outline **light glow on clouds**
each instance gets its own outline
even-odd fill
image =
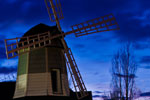
[[[0,74],[0,82],[11,81],[16,81],[17,73],[16,72],[14,73],[4,74]]]
[[[150,25],[150,9],[148,9],[141,14],[142,15],[134,16],[133,19],[137,19],[141,20],[141,24],[144,28],[146,25]]]
[[[4,61],[3,59],[1,63],[0,61],[0,66],[3,67],[16,67],[18,64],[18,59],[11,59],[7,60],[9,59],[4,59]]]
[[[136,81],[137,87],[140,88],[142,91],[146,92],[150,91],[150,87],[149,89],[150,85],[149,87],[150,81],[150,77],[149,79],[150,75],[150,69],[140,68],[139,68],[137,72],[137,76]],[[142,88],[139,87],[144,87]],[[147,84],[146,85],[146,83],[147,83]]]

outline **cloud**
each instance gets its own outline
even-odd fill
[[[136,40],[145,38],[150,36],[148,33],[150,32],[149,30],[150,26],[146,23],[145,26],[141,26],[148,21],[146,21],[149,17],[149,10],[145,10],[147,7],[147,9],[150,7],[147,5],[150,1],[143,1],[143,2],[135,0],[130,1],[120,0],[112,0],[114,1],[106,0],[100,0],[102,1],[94,0],[97,2],[92,2],[89,0],[78,0],[74,1],[66,0],[62,2],[61,2],[65,18],[64,20],[65,24],[62,27],[70,25],[81,22],[86,19],[91,19],[96,17],[105,15],[109,13],[114,13],[118,22],[120,26],[120,31],[116,32],[119,34],[117,34],[121,41],[122,40],[129,40],[134,41]],[[42,22],[48,23],[48,15],[46,7],[43,0],[38,2],[35,0],[28,0],[22,1],[24,0],[19,1],[13,0],[7,0],[3,2],[1,0],[0,2],[1,6],[0,7],[0,12],[4,14],[0,18],[0,30],[4,30],[8,29],[16,24],[23,25],[21,24],[28,25],[34,25],[39,23]],[[89,8],[89,3],[92,7]],[[142,21],[141,18],[145,18]],[[106,41],[110,39],[107,39],[103,41]],[[74,16],[74,15],[78,15],[79,16]]]
[[[4,44],[3,40],[0,40],[0,45],[2,46]]]
[[[17,75],[17,73],[16,72],[12,72],[10,73],[0,73],[0,82],[7,82],[12,81],[16,81]]]
[[[5,47],[4,49],[4,47],[0,47],[0,52],[1,50],[0,55],[0,59],[6,59]]]
[[[83,49],[85,46],[82,44],[75,44],[74,47],[79,49]]]
[[[31,0],[33,1],[29,0],[24,1],[22,0],[18,1],[14,0],[6,0],[2,2],[0,2],[1,6],[0,7],[0,12],[4,15],[0,17],[0,29],[3,30],[9,29],[11,27],[15,24],[19,24],[30,25],[37,24],[41,22],[41,20],[46,19],[48,20],[48,16],[45,4],[44,5],[44,1],[40,1],[38,2],[35,0]],[[10,3],[11,2],[13,3]]]
[[[2,59],[6,58],[5,47],[5,43],[4,42],[5,36],[4,35],[0,35],[0,59]]]
[[[148,69],[150,69],[150,66],[141,66],[141,68]]]
[[[0,61],[0,66],[5,67],[16,67],[18,64],[18,59],[8,59],[10,60],[6,59],[3,59],[1,63]]]
[[[148,0],[139,0],[139,2],[143,11],[144,10],[150,9],[149,5],[150,3],[150,1]]]
[[[97,94],[102,93],[104,92],[99,91],[95,91],[92,93],[99,93]]]
[[[141,50],[145,49],[150,48],[150,45],[147,43],[134,43],[133,45],[133,49],[134,48],[137,50]]]
[[[101,97],[101,95],[93,95],[92,97],[94,98]]]
[[[107,96],[101,95],[94,95],[91,97],[96,98],[101,98],[99,97],[103,98],[106,98],[107,100]]]
[[[118,16],[119,16],[118,18],[118,22],[120,26],[120,30],[118,31],[116,31],[118,36],[120,39],[120,41],[137,41],[142,40],[142,41],[148,38],[150,38],[150,32],[149,28],[150,30],[150,25],[148,25],[142,26],[143,21],[142,21],[139,19],[132,18],[137,14],[131,13],[118,13],[117,17]]]
[[[139,19],[143,21],[144,22],[149,21],[150,19],[149,20],[150,14],[150,9],[147,10],[146,10],[140,15],[138,15],[133,18],[138,19]],[[150,23],[150,22],[145,23],[148,24]]]
[[[3,34],[0,34],[0,45],[1,47],[4,43],[4,39],[7,37]]]
[[[95,72],[94,75],[99,75],[99,72]]]
[[[68,7],[64,6],[64,10],[67,12],[70,12],[67,17],[67,21],[66,19],[65,23],[71,24],[71,22],[75,24],[76,23],[80,21],[82,22],[85,18],[87,19],[91,19],[94,17],[102,16],[107,14],[109,13],[113,13],[115,16],[118,23],[120,27],[120,30],[118,31],[113,31],[116,35],[117,36],[103,39],[99,39],[99,41],[109,41],[116,38],[123,42],[130,41],[134,42],[137,41],[145,41],[145,39],[150,38],[150,23],[148,23],[150,18],[149,19],[150,13],[149,6],[147,5],[145,6],[146,3],[150,3],[149,1],[143,1],[131,0],[133,1],[126,0],[128,1],[122,0],[112,0],[114,1],[106,0],[96,1],[96,3],[92,2],[91,2],[88,0],[84,1],[86,0],[81,0],[79,5],[78,0],[77,1],[77,2],[68,1],[64,1],[63,5],[68,4]],[[79,6],[83,5],[82,9],[80,8],[79,10],[73,7],[71,7],[72,5],[73,2],[74,3]],[[88,6],[90,4],[92,6],[94,7],[92,8]],[[78,15],[80,15],[78,16],[72,16],[73,14]],[[71,20],[73,19],[77,21],[72,22]],[[98,37],[95,36],[94,39],[98,38]],[[66,9],[67,7],[68,9],[68,10]],[[98,13],[101,12],[101,14]],[[82,14],[82,17],[79,17],[81,16]],[[145,47],[140,47],[143,48]],[[70,8],[72,9],[69,9]]]
[[[150,62],[150,56],[143,56],[140,61],[142,63],[149,64]]]
[[[18,0],[7,0],[8,3],[13,3],[17,1]]]
[[[0,74],[7,74],[17,72],[17,68],[9,67],[11,68],[4,67],[0,67]]]

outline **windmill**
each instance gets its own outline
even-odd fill
[[[53,29],[49,29],[48,31],[43,33],[39,32],[35,34],[28,36],[29,35],[20,38],[6,39],[5,38],[5,43],[7,58],[9,59],[14,57],[19,56],[18,73],[17,77],[16,88],[14,98],[18,98],[26,96],[51,95],[49,96],[69,96],[69,88],[67,79],[67,72],[66,65],[68,68],[69,72],[70,72],[73,83],[78,99],[81,99],[88,96],[88,93],[85,85],[76,63],[73,55],[70,48],[67,45],[66,41],[64,40],[64,36],[74,33],[76,37],[80,37],[81,36],[90,34],[95,33],[109,31],[116,30],[120,29],[113,14],[108,14],[108,15],[97,18],[78,24],[71,26],[72,30],[67,32],[63,32],[60,25],[59,20],[64,18],[61,7],[60,1],[58,0],[45,0],[45,2],[48,12],[51,21],[56,22],[57,27],[53,27]],[[55,53],[59,55],[60,56],[55,58],[62,58],[61,63],[63,66],[51,68],[49,64],[50,60],[51,52]],[[61,50],[58,46],[53,49],[51,47],[54,40],[59,41],[59,42],[61,46]],[[36,66],[40,66],[39,69],[44,67],[43,72],[38,73],[38,67],[33,67],[35,66],[32,60],[36,61]],[[48,27],[43,25],[39,25],[45,28]],[[33,29],[38,29],[39,26],[35,26],[37,27]],[[37,72],[34,71],[37,70]],[[62,72],[63,69],[63,74]]]

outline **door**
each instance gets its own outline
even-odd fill
[[[60,69],[52,69],[51,72],[51,78],[52,86],[52,90],[54,94],[61,94],[62,92],[62,85],[61,81],[62,83],[61,78]]]

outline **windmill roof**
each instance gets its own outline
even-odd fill
[[[23,36],[24,37],[25,36],[29,36],[38,34],[50,31],[52,36],[56,34],[60,34],[59,30],[58,30],[57,26],[49,26],[42,23],[41,23],[37,25],[28,30]]]
[[[25,33],[24,34],[22,37],[25,37],[38,34],[41,34],[49,31],[50,32],[50,36],[53,36],[57,34],[61,34],[62,33],[58,30],[57,26],[49,26],[41,23],[35,26],[30,29]],[[51,40],[51,44],[48,46],[55,47],[59,47],[63,48],[63,46],[60,39],[62,38],[60,37],[56,38],[55,38]],[[21,41],[19,42],[26,40],[23,38],[19,40]]]

